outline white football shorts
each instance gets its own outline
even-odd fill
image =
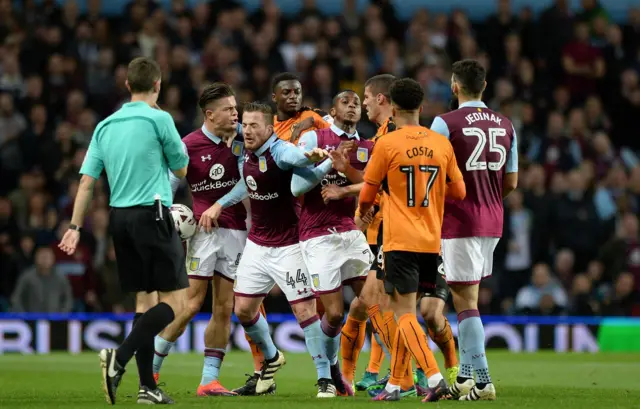
[[[193,237],[189,240],[187,248],[186,266],[188,275],[190,279],[205,279],[209,280],[213,278],[214,273],[220,275],[227,280],[234,281],[236,277],[236,273],[247,239],[247,231],[235,230],[220,228],[214,228],[211,233],[207,233],[203,230],[198,229]]]
[[[290,304],[296,303],[315,298],[299,244],[280,247],[271,247],[261,246],[248,239],[246,246],[238,267],[234,290],[236,296],[247,297],[266,297],[276,283],[285,295]]]
[[[465,284],[469,285],[476,284],[492,275],[493,263],[493,254],[499,240],[497,237],[467,237],[465,238],[442,239],[442,255],[444,263],[444,269],[446,281],[451,284]]]
[[[354,230],[340,233],[334,233],[309,239],[300,243],[304,260],[310,274],[314,292],[318,294],[323,294],[335,292],[341,289],[343,285],[346,285],[355,280],[366,279],[368,272],[375,257],[371,251],[365,235],[361,231]]]

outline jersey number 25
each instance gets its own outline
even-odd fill
[[[506,163],[507,153],[506,148],[497,142],[497,137],[503,137],[507,135],[505,128],[488,128],[488,138],[486,133],[481,129],[476,127],[462,128],[464,136],[477,136],[478,141],[473,151],[466,162],[466,171],[473,171],[488,170],[496,171],[500,170]],[[499,160],[496,162],[490,162],[479,160],[485,148],[488,139],[489,144],[489,151],[499,155]]]

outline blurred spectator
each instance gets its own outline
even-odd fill
[[[510,225],[510,240],[507,245],[507,252],[505,261],[506,279],[503,281],[504,285],[501,294],[505,297],[514,297],[519,289],[527,284],[531,273],[532,257],[532,245],[531,241],[533,226],[533,216],[530,210],[524,207],[523,194],[519,189],[511,193],[507,199],[508,213],[508,221]]]
[[[515,304],[516,311],[520,313],[533,315],[542,314],[546,315],[558,313],[566,307],[568,302],[567,294],[560,284],[552,278],[548,265],[541,263],[534,265],[531,284],[520,289],[516,297]]]
[[[73,301],[71,293],[71,288],[68,281],[56,271],[54,254],[50,248],[42,247],[36,250],[35,259],[35,265],[23,272],[18,280],[12,299],[13,312],[32,312],[59,313],[70,312],[72,309]]]

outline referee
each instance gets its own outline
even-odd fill
[[[132,331],[117,350],[105,349],[100,352],[104,391],[108,402],[115,405],[117,389],[127,364],[135,354],[140,376],[138,403],[155,404],[173,403],[170,397],[158,388],[153,377],[152,365],[154,352],[154,337],[170,323],[184,308],[188,283],[184,260],[184,253],[169,210],[172,203],[172,193],[168,176],[168,169],[181,179],[186,176],[188,160],[172,118],[168,113],[155,109],[161,85],[161,72],[158,64],[149,58],[136,58],[129,64],[126,84],[131,94],[131,101],[97,125],[82,167],[80,184],[75,201],[71,225],[58,246],[70,256],[76,249],[88,206],[92,199],[95,182],[105,169],[110,187],[110,228],[115,247],[120,281],[124,292],[136,292],[136,313]],[[156,306],[155,294],[157,290],[159,302]]]

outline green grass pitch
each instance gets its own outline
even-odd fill
[[[488,356],[492,375],[497,389],[498,399],[494,402],[459,402],[449,401],[427,404],[436,408],[469,406],[500,408],[588,409],[593,408],[621,409],[640,408],[640,355],[622,354],[560,354],[552,353],[516,354],[498,351],[489,351]],[[53,354],[45,356],[0,355],[0,408],[94,408],[107,407],[100,384],[99,360],[96,353],[86,353],[81,355]],[[160,382],[166,382],[165,390],[174,398],[179,407],[196,408],[300,409],[306,407],[355,409],[383,405],[414,406],[422,403],[415,397],[397,403],[371,402],[364,392],[358,392],[355,398],[339,398],[328,400],[315,399],[315,372],[310,356],[299,354],[287,354],[287,364],[276,376],[278,388],[276,396],[221,398],[199,398],[195,396],[195,390],[200,380],[203,356],[194,354],[187,355],[173,354],[166,360]],[[232,352],[225,357],[221,381],[230,389],[242,384],[251,365],[250,353]],[[118,391],[117,407],[136,407],[137,369],[132,361]],[[364,370],[368,357],[361,354],[359,373]]]

